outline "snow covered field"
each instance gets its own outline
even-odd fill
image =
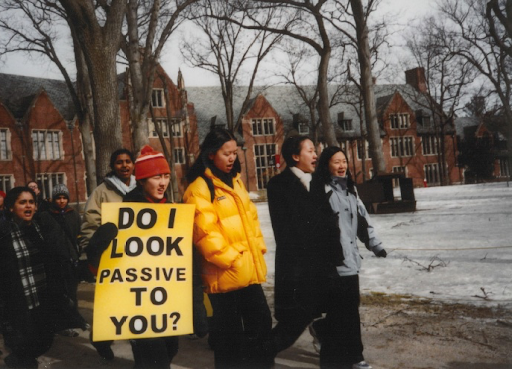
[[[445,302],[512,307],[512,188],[505,183],[483,184],[425,188],[416,188],[417,212],[411,213],[372,215],[372,221],[388,253],[387,259],[376,258],[360,243],[363,260],[360,278],[362,293],[375,292],[410,295],[435,299]],[[269,216],[267,203],[257,203],[261,225],[269,251],[266,256],[268,267],[268,283],[273,285],[274,271],[275,242]]]

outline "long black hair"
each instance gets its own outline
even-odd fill
[[[209,159],[210,154],[214,154],[227,142],[232,140],[236,141],[234,134],[223,128],[214,128],[208,133],[200,147],[200,152],[198,157],[188,172],[186,178],[189,184],[193,182],[195,179],[203,174],[206,168],[213,166],[213,162]],[[237,155],[231,173],[233,174],[240,173],[241,169],[241,165]]]
[[[348,161],[348,157],[346,154],[341,148],[334,146],[330,146],[323,150],[317,163],[316,169],[313,175],[319,179],[323,184],[329,184],[331,181],[332,175],[329,169],[329,161],[335,154],[339,152],[343,153]],[[347,190],[354,195],[357,196],[357,194],[354,181],[353,181],[351,173],[348,167],[346,173],[347,181]]]

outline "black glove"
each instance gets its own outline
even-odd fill
[[[386,249],[383,249],[377,253],[376,256],[379,257],[386,258],[387,254],[388,253],[384,250]]]
[[[104,224],[99,227],[91,238],[87,247],[85,251],[90,265],[96,268],[99,266],[100,259],[102,254],[107,248],[113,239],[117,236],[118,232],[118,227],[114,224],[109,222]]]

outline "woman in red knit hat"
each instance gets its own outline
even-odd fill
[[[135,175],[137,182],[137,187],[126,195],[122,201],[127,202],[167,203],[166,191],[170,182],[171,171],[167,161],[163,154],[155,150],[149,146],[144,146],[135,162]],[[178,336],[170,336],[168,337],[130,340],[135,362],[135,368],[163,368],[168,369],[173,357],[178,353]],[[202,337],[206,335],[207,331],[206,313],[203,302],[203,295],[201,283],[199,275],[194,275],[194,289],[193,293],[194,299],[193,303],[194,315],[194,331],[197,336]]]

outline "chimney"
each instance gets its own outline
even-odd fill
[[[421,92],[426,93],[427,91],[426,81],[425,76],[425,72],[423,67],[418,67],[413,69],[412,69],[405,72],[406,79],[406,83],[412,86]]]

